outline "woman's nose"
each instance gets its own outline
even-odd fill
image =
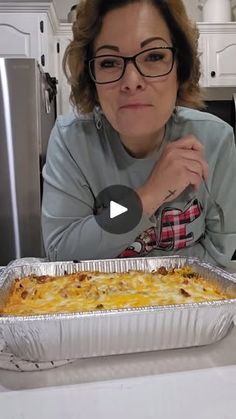
[[[121,79],[121,90],[130,91],[134,91],[137,89],[143,89],[145,86],[145,80],[144,76],[141,75],[138,70],[132,62],[128,62],[126,66],[125,71],[122,78]]]

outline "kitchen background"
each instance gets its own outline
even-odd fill
[[[63,22],[66,22],[69,9],[77,2],[74,0],[53,0],[54,5],[58,19]],[[202,12],[199,10],[198,5],[199,2],[196,0],[183,0],[187,9],[189,16],[193,19],[197,21],[201,21],[202,19]],[[23,1],[19,0],[7,0],[8,3],[12,2],[15,3],[20,3]],[[236,0],[232,0],[231,2],[232,8],[236,5]],[[30,3],[37,2],[37,0],[26,0],[23,2],[28,2]],[[40,3],[46,3],[49,1],[47,0],[40,0]],[[231,20],[235,20],[235,16],[233,15]]]
[[[0,238],[5,245],[0,250],[0,265],[4,265],[12,259],[25,256],[44,256],[40,228],[40,211],[42,191],[42,182],[41,171],[44,164],[49,133],[54,123],[56,115],[70,111],[69,98],[70,89],[62,70],[62,61],[65,49],[72,38],[72,25],[68,19],[68,15],[76,0],[14,0],[0,1],[0,168]],[[191,18],[197,21],[199,32],[199,55],[201,62],[201,85],[206,92],[208,110],[226,120],[236,131],[236,0],[206,0],[183,0]],[[199,7],[200,2],[210,7],[204,7],[204,14]],[[209,21],[205,19],[207,9]]]
[[[74,0],[54,0],[54,3],[57,14],[59,19],[62,21],[66,20],[68,11],[68,8],[72,6],[76,3]],[[197,0],[184,0],[184,2],[189,14],[194,20],[199,21],[201,20],[201,13],[199,9],[198,8],[198,4]],[[235,0],[235,4],[236,4],[236,0]]]

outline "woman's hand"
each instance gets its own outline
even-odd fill
[[[165,202],[171,201],[175,199],[184,191],[187,186],[192,185],[194,189],[198,189],[201,183],[202,179],[206,179],[208,175],[208,165],[204,157],[204,146],[198,141],[196,137],[192,135],[188,135],[167,145],[160,159],[156,164],[146,183],[136,191],[138,193],[143,205],[143,211],[149,215],[154,214],[157,209]]]

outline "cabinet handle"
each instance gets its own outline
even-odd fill
[[[40,29],[41,33],[44,33],[44,21],[40,21]]]
[[[214,71],[211,72],[211,76],[213,79],[216,75],[216,72]]]
[[[44,66],[45,66],[45,55],[43,55],[45,54],[41,55],[41,65]]]

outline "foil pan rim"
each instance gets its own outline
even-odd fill
[[[0,281],[1,283],[2,277],[6,275],[7,271],[14,269],[18,267],[22,267],[31,265],[35,266],[46,265],[51,265],[60,266],[62,263],[66,265],[72,265],[78,266],[84,263],[105,263],[110,262],[114,263],[119,262],[123,262],[130,263],[138,261],[152,261],[164,259],[173,260],[181,260],[185,259],[189,263],[195,263],[200,266],[212,270],[213,267],[216,273],[223,274],[236,283],[236,277],[231,273],[226,271],[220,267],[203,261],[196,257],[188,256],[170,255],[172,256],[160,256],[144,257],[124,258],[110,259],[112,258],[100,259],[88,259],[72,261],[58,261],[54,262],[47,259],[33,258],[27,258],[17,259],[11,262],[6,266],[0,269]]]

